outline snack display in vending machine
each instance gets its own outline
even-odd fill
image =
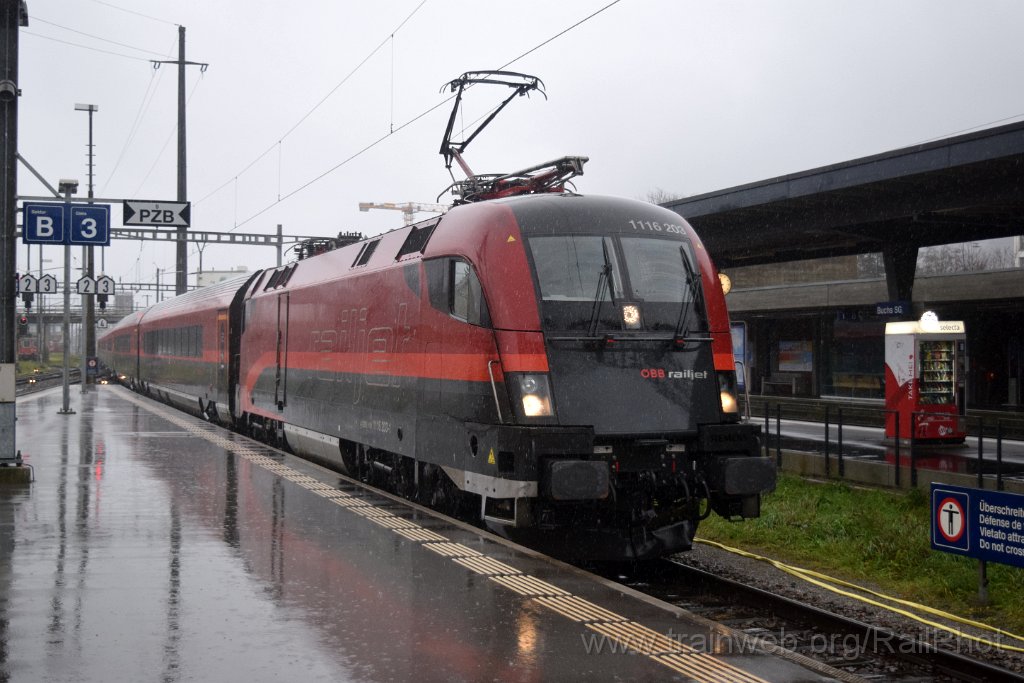
[[[941,321],[930,311],[918,321],[886,323],[885,342],[885,365],[886,437],[929,441],[962,442],[966,436],[964,420],[965,343],[966,339],[964,323],[960,321]]]

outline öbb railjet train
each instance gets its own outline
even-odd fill
[[[442,216],[291,263],[178,296],[125,318],[99,341],[100,359],[134,388],[205,417],[436,506],[469,509],[496,532],[580,556],[605,559],[650,558],[689,548],[699,521],[712,511],[730,518],[758,516],[761,494],[775,487],[774,463],[759,455],[759,427],[739,422],[729,318],[716,270],[692,228],[676,214],[644,202],[569,194],[539,194],[461,205]]]

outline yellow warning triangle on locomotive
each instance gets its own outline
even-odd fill
[[[496,461],[495,460],[494,452],[492,447],[489,453],[488,460],[488,464],[490,465],[494,465]]]
[[[509,236],[507,240],[507,243],[511,243],[516,242],[516,240],[514,236],[510,235]]]

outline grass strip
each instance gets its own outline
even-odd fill
[[[978,604],[978,561],[930,549],[930,507],[927,493],[919,490],[897,491],[854,487],[842,482],[814,482],[781,473],[776,491],[762,498],[761,518],[734,524],[714,515],[700,524],[697,536],[730,545],[871,587],[881,592],[985,622],[1015,633],[1024,633],[1024,569],[989,563],[989,605]]]

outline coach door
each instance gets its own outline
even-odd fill
[[[141,365],[142,343],[142,336],[138,324],[134,328],[134,347],[130,347],[130,351],[134,351],[134,373],[131,381],[136,382],[141,379]],[[42,354],[42,346],[40,351]]]
[[[287,365],[288,343],[288,328],[290,295],[286,293],[280,295],[277,300],[277,330],[276,353],[275,402],[278,410],[283,410],[287,403]]]
[[[227,337],[228,323],[228,314],[227,310],[218,311],[217,320],[217,377],[218,399],[224,400],[228,392],[228,341]]]

